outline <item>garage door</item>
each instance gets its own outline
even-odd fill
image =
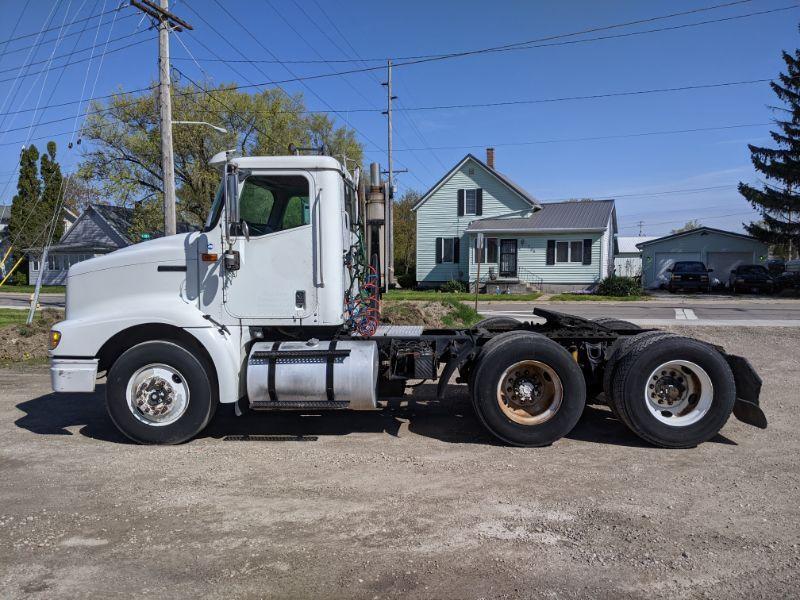
[[[742,264],[751,264],[753,261],[753,252],[709,252],[707,255],[707,267],[713,269],[712,278],[716,285],[727,285],[729,280],[730,271],[738,266]]]
[[[653,280],[647,282],[647,288],[654,289],[664,286],[669,280],[669,274],[667,271],[676,261],[700,261],[700,252],[657,252],[655,255],[654,276]]]

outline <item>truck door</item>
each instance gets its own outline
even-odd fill
[[[314,239],[312,221],[312,211],[318,200],[314,196],[314,180],[309,172],[290,171],[285,173],[249,174],[240,188],[240,216],[243,224],[234,234],[233,249],[240,253],[240,269],[225,274],[224,301],[226,310],[232,317],[251,319],[279,319],[287,321],[309,318],[317,312],[317,295],[314,276]]]

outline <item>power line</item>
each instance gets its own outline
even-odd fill
[[[736,216],[742,216],[753,215],[753,211],[748,212],[732,213],[721,215],[699,217],[703,220],[710,220]],[[654,223],[647,223],[648,227],[652,227],[660,225],[667,225],[684,223],[685,219],[681,220],[677,220]],[[619,229],[634,229],[640,226],[636,224],[634,225],[630,225],[619,227]]]
[[[23,16],[27,9],[30,3],[30,0],[26,0],[25,4],[20,12],[14,25],[11,32],[12,38],[16,32],[19,25]],[[5,56],[10,42],[5,40],[3,49],[0,55],[0,60]]]
[[[103,46],[103,44],[94,44],[94,45],[79,49],[80,50],[74,49],[68,53],[63,54],[53,57],[53,60],[58,60],[62,58],[68,57],[85,52],[91,51],[99,47]],[[145,30],[141,30],[115,38],[118,41],[137,36],[144,33],[149,33]],[[49,59],[44,59],[32,62],[27,65],[29,67],[49,62]],[[3,73],[16,70],[19,66],[0,69],[0,73]],[[75,32],[77,34],[81,34],[85,32],[88,25],[88,21],[81,31]],[[66,65],[57,65],[52,68],[59,68]],[[62,39],[67,37],[65,34]],[[100,26],[102,23],[98,23]]]
[[[21,46],[5,52],[6,55],[10,55],[22,52],[36,46],[43,46],[58,40],[58,36],[52,38],[43,40],[38,44],[34,44],[25,46]],[[129,13],[118,18],[118,21],[122,21],[129,18],[137,16],[137,13]],[[76,32],[67,33],[61,36],[62,40],[68,38],[72,37],[81,33],[76,31]]]
[[[31,33],[9,38],[9,39],[0,42],[1,43],[7,43],[18,40],[41,35],[39,34],[59,29],[59,27],[51,27],[42,30],[38,33]],[[74,24],[99,18],[107,14],[110,14],[120,9],[118,7],[110,10],[74,21],[70,24]]]
[[[590,33],[672,18],[750,2],[753,0],[742,0],[713,6],[605,26],[600,26],[574,32],[549,36],[495,46],[455,52],[391,57],[374,57],[351,60],[325,59],[319,60],[286,60],[274,58],[270,60],[256,59],[210,59],[203,57],[197,57],[197,61],[228,62],[294,64],[318,64],[322,62],[338,63],[367,62],[384,62],[390,58],[395,61],[394,66],[402,66],[482,54],[524,50],[553,46],[576,44],[635,36],[702,26],[775,13],[798,8],[797,4],[736,15],[727,17],[671,26],[590,38],[563,41],[562,39]],[[382,67],[376,66],[367,69],[374,70]],[[548,43],[556,40],[562,40],[556,43]]]
[[[622,139],[677,134],[702,132],[766,126],[772,125],[772,123],[751,123],[709,127],[666,130],[596,136],[569,138],[560,138],[514,142],[489,143],[465,145],[453,145],[415,148],[399,148],[394,151],[401,152],[431,150],[442,150],[465,149],[492,147],[520,146],[578,142],[607,140],[612,139]]]
[[[695,193],[723,189],[729,189],[737,186],[728,184],[730,185],[723,185],[694,188],[666,190],[651,192],[620,194],[608,194],[598,197],[591,197],[595,200],[615,200],[630,198],[652,197],[657,196],[678,194],[687,193]],[[585,198],[590,196],[575,195],[567,198],[541,200],[542,203],[557,202],[564,202],[574,200],[577,198]]]

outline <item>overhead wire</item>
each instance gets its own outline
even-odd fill
[[[13,37],[16,32],[19,25],[23,16],[27,9],[30,3],[30,0],[26,0],[26,1],[21,10],[13,27],[12,26],[11,36]],[[0,60],[5,57],[8,47],[10,43],[10,39],[3,42],[3,49],[0,53]]]

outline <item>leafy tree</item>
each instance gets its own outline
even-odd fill
[[[678,228],[671,230],[671,234],[681,233],[697,229],[703,226],[699,221],[695,219],[690,219],[692,220],[687,221],[684,225]]]
[[[420,194],[413,190],[407,190],[398,201],[393,204],[393,223],[395,274],[402,287],[413,287],[415,283],[416,253],[416,213],[411,209],[420,200]]]
[[[60,166],[56,159],[56,145],[53,140],[47,143],[47,152],[41,156],[41,166],[40,170],[43,183],[43,187],[40,205],[42,212],[52,220],[56,211],[59,213],[55,222],[55,227],[52,232],[46,232],[41,243],[56,242],[61,238],[64,230],[63,209],[60,205],[62,201],[62,194],[67,190],[63,189],[65,185]]]
[[[49,220],[41,206],[42,185],[39,176],[37,164],[39,157],[39,152],[35,145],[30,145],[22,151],[20,158],[19,176],[17,186],[17,194],[13,197],[8,227],[9,237],[14,246],[14,254],[16,258],[24,254],[24,249],[39,245],[43,236],[44,229]]]
[[[179,220],[201,225],[207,214],[221,174],[207,163],[216,152],[236,147],[244,155],[286,155],[291,142],[300,147],[324,143],[332,156],[346,155],[350,164],[361,164],[363,152],[352,130],[336,126],[327,115],[306,113],[302,95],[289,96],[280,90],[270,89],[253,94],[242,93],[229,84],[207,88],[206,93],[177,81],[173,87],[173,119],[178,120],[207,121],[227,129],[226,135],[201,125],[174,125],[173,139]],[[163,229],[160,135],[155,93],[139,97],[121,91],[103,104],[95,103],[83,133],[84,140],[92,143],[92,150],[87,153],[81,167],[82,175],[96,187],[108,201],[134,208],[134,234]]]
[[[771,135],[777,147],[771,148],[748,145],[754,167],[765,176],[766,182],[759,188],[743,183],[739,183],[739,191],[762,215],[762,221],[744,225],[749,234],[767,243],[788,248],[788,258],[797,257],[800,246],[800,192],[800,96],[800,49],[791,54],[783,51],[783,59],[786,65],[786,73],[779,74],[779,82],[770,82],[772,90],[786,106],[782,111],[787,115],[785,119],[775,121],[779,131],[772,131]]]

